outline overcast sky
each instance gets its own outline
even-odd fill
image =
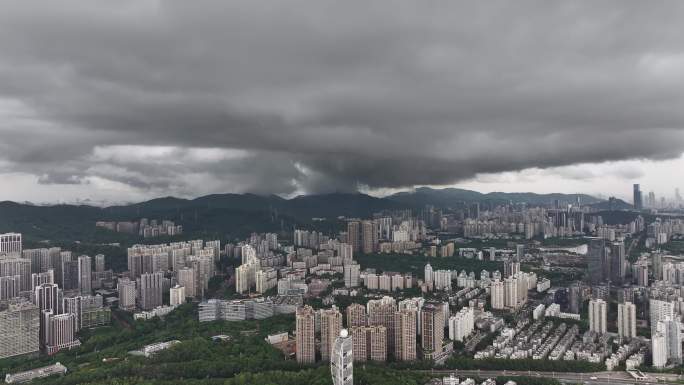
[[[629,197],[632,183],[640,182],[645,190],[668,196],[682,183],[684,164],[684,1],[602,1],[367,1],[363,2],[311,0],[267,1],[35,1],[3,1],[0,6],[0,200],[122,202],[169,195],[188,197],[220,192],[245,192],[291,194],[359,190],[380,194],[420,185],[453,186],[489,191],[581,192]]]

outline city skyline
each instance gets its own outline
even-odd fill
[[[455,2],[435,7],[379,2],[361,14],[353,5],[302,1],[295,4],[257,4],[253,2],[205,3],[198,6],[171,2],[98,2],[33,5],[17,1],[5,3],[0,20],[0,177],[6,186],[0,199],[41,202],[129,202],[170,195],[179,196],[248,192],[283,195],[358,190],[376,195],[417,186],[455,186],[483,191],[519,191],[603,194],[629,198],[629,185],[636,182],[660,195],[672,195],[671,175],[684,167],[681,105],[683,98],[681,20],[684,4],[672,3],[659,8],[637,3],[614,5],[589,3],[564,4]],[[323,22],[336,14],[335,23]]]

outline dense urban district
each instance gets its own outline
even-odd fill
[[[563,195],[534,202],[511,199],[456,200],[410,208],[384,208],[361,218],[339,214],[286,223],[270,206],[254,216],[269,223],[253,225],[245,215],[210,217],[214,224],[232,221],[233,230],[208,232],[200,226],[207,210],[185,212],[171,204],[168,217],[137,217],[141,209],[125,211],[125,218],[86,219],[99,238],[110,236],[118,242],[96,242],[70,233],[69,244],[58,238],[41,239],[50,224],[40,219],[30,226],[31,217],[16,221],[17,229],[0,235],[0,370],[6,383],[85,384],[370,384],[553,385],[561,383],[678,383],[683,369],[681,316],[684,312],[684,212],[678,191],[673,201],[658,200],[635,185],[633,205],[617,200],[583,202],[584,196]]]

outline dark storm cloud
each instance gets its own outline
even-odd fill
[[[364,185],[373,188],[452,183],[484,173],[627,159],[659,159],[679,156],[684,149],[684,47],[681,2],[550,2],[545,1],[435,2],[372,1],[363,3],[316,1],[125,1],[116,3],[92,0],[51,3],[4,1],[0,15],[0,130],[6,140],[0,143],[0,159],[12,170],[36,174],[41,183],[81,183],[92,176],[144,189],[193,195],[203,187],[236,191],[275,192],[352,190]],[[242,151],[241,156],[189,156],[191,150]],[[149,158],[140,155],[159,150],[157,145],[173,149]],[[98,156],[97,151],[114,148],[117,155]]]

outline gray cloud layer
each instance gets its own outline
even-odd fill
[[[684,27],[684,2],[655,2],[442,1],[435,2],[373,1],[362,3],[317,1],[93,1],[31,2],[20,0],[2,2],[0,19],[0,169],[36,174],[40,183],[84,183],[93,176],[144,189],[191,195],[211,180],[215,189],[281,193],[322,191],[453,183],[476,174],[610,160],[676,157],[684,151]],[[187,152],[205,148],[226,150],[227,156],[196,156]],[[164,146],[171,150],[146,158],[147,146]]]

